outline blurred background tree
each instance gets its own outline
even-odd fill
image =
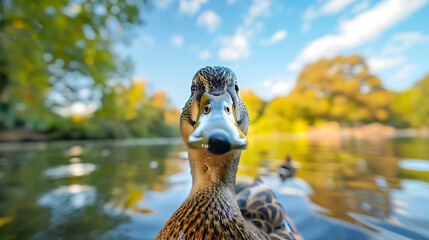
[[[24,129],[41,132],[55,132],[56,137],[94,137],[122,137],[154,135],[162,135],[167,131],[159,132],[152,126],[154,121],[165,124],[163,107],[168,105],[168,100],[160,107],[151,106],[145,92],[144,86],[131,82],[129,74],[132,68],[131,62],[120,57],[113,49],[115,43],[126,42],[133,28],[142,24],[141,15],[148,7],[147,1],[135,0],[99,0],[89,1],[75,0],[41,1],[18,0],[14,1],[0,0],[0,129]],[[90,114],[99,108],[95,115],[100,118],[122,123],[105,129],[94,127],[95,122],[99,123],[101,119],[92,119]],[[88,128],[89,133],[82,136],[83,132],[74,130]],[[124,125],[132,120],[130,129]],[[99,133],[90,131],[98,128]]]
[[[429,126],[429,74],[423,78],[423,79],[416,83],[412,90],[410,90],[415,92],[415,97],[416,98],[412,99],[411,106],[413,110],[412,114],[412,118],[411,122],[414,127],[423,126]]]
[[[240,96],[245,103],[249,114],[250,117],[251,115],[250,122],[251,125],[255,123],[261,117],[264,106],[265,107],[266,103],[257,95],[252,91],[250,89],[246,89],[240,92]]]
[[[370,73],[367,65],[362,57],[355,55],[345,57],[338,56],[329,60],[322,59],[315,63],[307,65],[302,71],[298,77],[297,86],[290,96],[297,98],[304,96],[310,101],[305,101],[300,106],[303,112],[308,113],[307,118],[313,123],[318,120],[336,121],[349,124],[370,122],[374,121],[385,122],[389,119],[390,115],[389,105],[395,94],[381,87],[381,80]]]
[[[354,126],[376,121],[376,122],[387,123],[392,114],[390,107],[391,102],[396,95],[382,87],[380,79],[370,73],[368,67],[363,58],[356,55],[346,57],[338,56],[330,60],[322,59],[304,67],[298,77],[295,89],[288,96],[276,98],[265,107],[261,118],[256,123],[256,128],[258,132],[269,132],[273,131],[284,132],[300,132],[305,130],[311,125],[315,125],[329,121],[335,121],[340,123],[344,126]]]
[[[395,124],[395,126],[400,128],[411,127],[418,127],[429,126],[429,74],[413,85],[413,87],[405,91],[397,93],[397,94],[391,105],[393,112],[392,120]]]
[[[11,139],[3,136],[15,136],[13,140],[31,140],[57,138],[109,138],[179,136],[178,123],[179,111],[172,106],[164,92],[147,93],[146,81],[131,79],[132,63],[113,50],[116,43],[127,43],[135,27],[142,25],[142,16],[149,8],[147,1],[127,0],[62,0],[56,1],[0,0],[0,141]],[[251,130],[261,133],[274,132],[303,132],[310,126],[332,121],[338,122],[343,126],[358,126],[372,122],[378,122],[396,127],[417,127],[429,124],[429,108],[427,104],[429,93],[429,76],[425,77],[412,88],[400,93],[388,91],[381,84],[381,80],[371,73],[364,59],[356,54],[319,60],[304,67],[296,80],[296,87],[288,96],[278,97],[267,103],[250,90],[240,93],[248,108],[251,119]],[[21,131],[22,136],[15,137]]]

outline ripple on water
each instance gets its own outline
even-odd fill
[[[44,173],[44,176],[55,179],[67,177],[75,177],[88,175],[96,169],[96,165],[95,165],[91,163],[73,163],[71,164],[48,168]]]
[[[80,146],[74,146],[72,147],[68,150],[66,154],[68,154],[66,155],[70,157],[74,157],[81,156],[83,153],[84,149]]]
[[[81,185],[76,184],[72,185],[61,186],[48,192],[44,194],[38,199],[37,203],[38,205],[51,208],[54,212],[51,217],[56,218],[63,218],[63,214],[69,214],[78,209],[89,206],[94,204],[96,199],[97,193],[96,187],[88,185]],[[60,222],[61,219],[56,219]]]
[[[429,172],[429,162],[428,160],[414,159],[406,159],[399,162],[399,167],[403,169],[413,170],[418,171]]]

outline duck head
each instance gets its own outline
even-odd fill
[[[207,151],[215,155],[223,155],[235,150],[241,150],[247,148],[247,141],[246,137],[248,125],[248,114],[245,106],[238,94],[239,89],[235,74],[230,69],[223,67],[205,67],[197,72],[192,81],[191,90],[191,95],[185,106],[181,115],[181,124],[180,124],[183,140],[187,146],[191,149]]]
[[[248,114],[245,106],[238,94],[239,89],[236,77],[232,70],[224,67],[206,67],[199,70],[193,78],[191,86],[191,95],[184,107],[181,115],[180,126],[183,141],[187,145],[191,164],[191,168],[197,168],[204,163],[203,170],[209,171],[220,168],[224,165],[229,165],[231,161],[237,158],[237,166],[241,150],[247,148],[247,141],[246,137],[249,121]],[[220,170],[216,172],[222,174]]]

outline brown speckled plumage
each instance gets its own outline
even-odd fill
[[[201,190],[190,195],[184,203],[173,215],[158,235],[158,239],[268,239],[253,227],[247,224],[233,198],[233,193],[225,193],[221,187],[211,187]]]
[[[241,184],[235,185],[236,172],[241,154],[239,150],[234,150],[222,155],[216,155],[207,151],[188,148],[189,158],[193,180],[193,184],[191,192],[183,204],[176,211],[161,230],[156,238],[157,240],[176,239],[245,239],[249,240],[258,239],[302,239],[296,229],[286,216],[280,204],[272,192],[260,179],[256,179],[252,184]],[[241,131],[246,135],[249,121],[246,107],[238,95],[236,76],[230,69],[222,67],[205,67],[197,72],[192,81],[192,93],[181,114],[180,124],[183,140],[186,145],[189,135],[193,131],[198,115],[198,111],[201,97],[205,92],[215,95],[221,95],[226,91],[230,94],[234,104],[236,124]]]
[[[258,178],[251,184],[238,183],[236,186],[237,201],[242,214],[246,220],[250,222],[269,237],[268,239],[300,239],[295,235],[299,235],[297,230],[285,213],[281,205],[271,189]]]

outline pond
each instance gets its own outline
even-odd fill
[[[186,150],[180,139],[139,139],[135,140],[60,142],[44,143],[0,144],[0,239],[153,239],[166,221],[187,196],[191,187],[191,179]],[[272,187],[287,212],[306,239],[429,239],[429,138],[400,138],[379,140],[345,140],[333,139],[321,141],[313,141],[302,139],[272,138],[250,139],[249,149],[243,152],[236,181],[250,181],[257,176],[262,176],[263,180]],[[277,173],[277,168],[289,153],[298,169],[296,177],[282,182]]]

